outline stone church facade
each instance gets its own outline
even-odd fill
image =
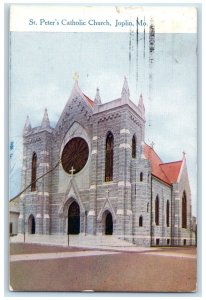
[[[191,196],[185,156],[179,161],[168,163],[163,163],[152,147],[144,143],[145,123],[145,111],[142,94],[136,106],[130,99],[129,87],[125,77],[120,98],[114,100],[107,103],[102,103],[98,88],[94,101],[88,98],[80,89],[76,80],[70,97],[54,129],[50,125],[47,110],[45,110],[41,126],[32,128],[28,116],[26,121],[23,133],[23,149],[22,190],[28,187],[20,198],[20,213],[18,225],[19,233],[27,232],[33,234],[68,234],[113,235],[143,246],[166,245],[194,245],[194,235],[191,229],[192,219]]]

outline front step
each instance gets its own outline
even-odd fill
[[[127,241],[123,240],[111,235],[104,236],[96,235],[85,235],[82,234],[78,235],[69,235],[69,245],[71,246],[82,247],[97,248],[128,247],[133,247],[135,246],[131,243]],[[28,243],[38,243],[43,244],[58,245],[62,245],[67,246],[68,244],[68,236],[64,235],[48,235],[26,234],[25,238],[25,242]],[[24,240],[23,234],[19,234],[16,236],[10,237],[10,242],[23,242]]]

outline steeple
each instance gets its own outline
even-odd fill
[[[94,101],[95,104],[98,105],[102,104],[101,99],[99,92],[99,88],[97,88],[96,93],[96,95]]]
[[[46,128],[50,128],[50,123],[47,111],[47,108],[45,108],[44,114],[41,125],[42,126],[40,127],[45,129]]]
[[[126,75],[124,78],[124,81],[121,94],[121,98],[125,100],[129,100],[130,94],[130,93],[127,80]]]
[[[28,133],[30,130],[31,132],[31,126],[29,116],[27,115],[26,121],[24,126],[23,133],[24,135]]]

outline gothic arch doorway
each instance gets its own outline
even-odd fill
[[[35,234],[36,227],[35,223],[35,219],[33,215],[30,215],[28,221],[28,232],[31,234]]]
[[[70,234],[79,234],[80,232],[80,209],[78,203],[75,201],[73,201],[69,207],[68,212],[68,228],[67,233]]]
[[[106,211],[105,214],[105,235],[112,235],[113,233],[113,221],[112,214],[108,211]]]

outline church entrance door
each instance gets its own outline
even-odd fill
[[[68,234],[79,234],[80,232],[80,208],[76,201],[72,202],[69,208],[68,213]]]
[[[113,233],[113,223],[112,214],[109,212],[108,212],[105,219],[105,234],[108,235],[112,235]]]
[[[28,230],[30,234],[35,234],[35,219],[33,215],[30,215],[28,222]]]

